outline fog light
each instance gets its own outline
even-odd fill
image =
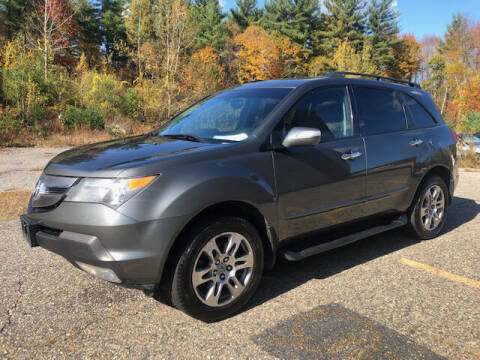
[[[117,276],[114,271],[108,268],[104,268],[80,262],[77,261],[76,263],[81,269],[90,274],[94,276],[110,282],[119,283],[121,283],[121,281]]]

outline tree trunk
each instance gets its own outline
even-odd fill
[[[138,69],[138,78],[140,79],[143,77],[141,65],[141,48],[140,50],[141,44],[141,31],[140,33],[141,27],[141,13],[138,20],[137,39],[137,49]]]
[[[447,100],[448,96],[448,90],[449,90],[448,86],[446,86],[445,91],[445,92],[442,104],[441,111],[442,112],[440,112],[442,116],[443,116]]]
[[[48,70],[48,40],[47,33],[48,13],[48,5],[49,0],[45,0],[44,9],[44,16],[43,31],[44,51],[44,77],[45,81],[47,80]]]

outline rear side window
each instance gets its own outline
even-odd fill
[[[409,128],[422,128],[431,127],[437,124],[430,114],[414,99],[408,95],[402,94],[404,106],[405,106],[405,111],[407,118]]]
[[[345,87],[327,87],[315,89],[306,95],[296,103],[288,113],[284,119],[282,132],[284,136],[292,127],[309,127],[321,129],[321,142],[330,141],[346,137],[353,136],[353,127],[347,88]]]
[[[372,135],[402,130],[406,128],[406,122],[401,101],[398,93],[387,89],[372,88],[366,87],[354,87],[355,96],[358,112],[358,116],[360,127],[365,135]]]

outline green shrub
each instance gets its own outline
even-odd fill
[[[114,138],[117,138],[125,136],[126,133],[124,129],[122,129],[119,125],[115,124],[113,124],[107,130],[109,135]]]
[[[139,119],[143,120],[142,117],[143,100],[137,93],[137,91],[133,88],[129,88],[126,92],[124,96],[124,101],[122,107],[122,113],[126,116],[132,119]]]
[[[480,132],[480,112],[478,111],[472,111],[462,116],[459,122],[458,126],[458,130],[469,134],[473,134],[479,132]]]
[[[0,116],[0,148],[6,146],[10,145],[14,143],[22,127],[23,122],[20,115],[20,110],[16,108],[12,107],[6,107],[3,112]]]
[[[71,129],[81,127],[84,125],[88,125],[92,130],[97,129],[104,129],[105,125],[104,120],[102,116],[96,109],[90,108],[84,109],[72,106],[69,106],[66,111],[64,116],[62,118],[63,125],[68,129]]]
[[[81,79],[81,97],[82,105],[88,108],[93,108],[98,110],[102,117],[108,120],[112,120],[121,113],[122,106],[124,105],[124,83],[117,80],[112,74],[101,74],[94,72],[89,72]]]

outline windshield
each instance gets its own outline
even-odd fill
[[[480,145],[480,139],[478,137],[471,135],[466,135],[465,138],[465,142],[468,144]]]
[[[253,89],[230,90],[202,100],[175,117],[155,131],[156,135],[182,138],[189,140],[193,139],[219,141],[241,141],[247,138],[254,131],[273,109],[291,90],[286,88],[259,88]]]

